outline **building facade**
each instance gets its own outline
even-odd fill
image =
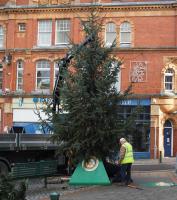
[[[36,106],[40,105],[44,97],[51,97],[56,75],[58,71],[57,61],[64,56],[71,41],[78,44],[83,41],[84,37],[80,19],[86,21],[94,5],[99,16],[103,18],[103,29],[100,36],[105,42],[106,48],[116,39],[116,46],[113,53],[118,58],[122,60],[122,63],[117,86],[120,91],[125,90],[131,83],[133,95],[130,99],[122,102],[122,107],[120,114],[126,119],[133,111],[138,104],[144,107],[143,111],[138,117],[134,128],[128,137],[134,145],[136,151],[150,152],[151,157],[157,158],[161,151],[163,156],[175,156],[177,152],[177,44],[177,2],[174,0],[170,1],[139,0],[102,0],[94,2],[90,0],[5,0],[0,2],[0,117],[0,131],[4,132],[13,125],[22,125],[29,126],[29,131],[39,133],[41,128],[34,128],[39,125],[39,121],[34,111]]]

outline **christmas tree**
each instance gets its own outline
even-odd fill
[[[117,138],[122,135],[127,125],[124,120],[121,120],[118,115],[121,101],[126,98],[129,93],[129,89],[126,91],[120,93],[116,86],[119,70],[120,72],[121,61],[114,56],[113,52],[115,44],[109,47],[105,47],[100,35],[102,28],[102,23],[100,18],[93,12],[88,18],[87,22],[82,23],[84,34],[88,41],[85,45],[79,45],[73,44],[69,51],[72,56],[72,60],[65,69],[60,65],[60,70],[61,82],[59,90],[60,105],[61,105],[59,112],[53,112],[53,116],[52,121],[54,133],[52,137],[53,140],[59,142],[59,150],[66,152],[78,163],[84,159],[88,160],[92,155],[99,159],[103,159],[108,156],[109,152],[117,147]]]

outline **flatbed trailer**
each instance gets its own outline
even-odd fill
[[[55,153],[57,148],[57,144],[52,143],[50,140],[50,134],[34,134],[14,133],[3,133],[5,134],[0,134],[0,174],[7,174],[10,170],[11,172],[11,167],[15,165],[15,163],[19,163],[36,162],[43,160],[58,160],[58,169],[62,171],[63,170],[67,167],[65,156],[61,155],[57,157]]]

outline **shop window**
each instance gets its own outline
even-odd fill
[[[38,46],[51,46],[52,32],[52,21],[50,20],[40,20],[38,23]]]
[[[3,67],[1,63],[0,65],[0,90],[2,90],[3,78]]]
[[[36,65],[36,89],[39,90],[49,90],[50,88],[50,66],[49,61],[43,60],[39,61],[38,61]]]
[[[4,45],[4,31],[2,26],[0,26],[0,47],[1,49]]]
[[[120,26],[120,47],[130,47],[131,45],[131,24],[128,22],[123,22]]]
[[[112,42],[116,42],[116,25],[113,23],[110,23],[106,24],[106,33],[105,42],[105,46],[109,47],[110,46],[114,43]]]
[[[149,150],[149,144],[150,126],[150,106],[143,106],[140,112],[133,116],[135,113],[138,107],[136,106],[120,106],[119,112],[118,115],[118,119],[122,121],[127,121],[127,119],[130,123],[130,124],[125,133],[126,138],[133,144],[134,150],[134,151],[141,152],[148,152]]]
[[[16,90],[22,90],[23,88],[23,77],[24,63],[22,60],[19,60],[17,63],[17,79],[16,86]]]
[[[174,73],[173,69],[167,69],[165,72],[165,78],[164,76],[165,81],[164,79],[165,88],[165,91],[172,92],[173,90],[174,75]]]
[[[56,23],[56,45],[60,45],[69,44],[70,42],[70,20],[66,19],[62,19],[64,20],[57,20]]]

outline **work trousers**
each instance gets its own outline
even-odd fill
[[[121,168],[120,172],[121,176],[121,182],[126,183],[124,184],[128,184],[132,182],[131,173],[131,169],[132,163],[127,163],[125,164],[121,164]]]

